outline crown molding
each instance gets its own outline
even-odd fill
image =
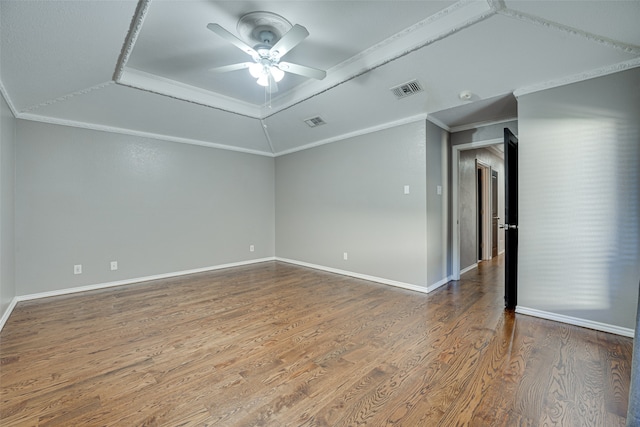
[[[119,82],[135,45],[148,11],[151,0],[139,0],[137,7],[131,22],[129,31],[126,38],[119,58],[117,62],[113,78],[114,81]]]
[[[420,115],[411,116],[406,118],[393,121],[367,128],[347,133],[334,137],[321,140],[301,146],[274,153],[275,158],[281,156],[328,144],[360,136],[379,131],[403,125],[426,120],[427,118],[427,114],[418,114]]]
[[[606,47],[624,52],[631,55],[640,55],[640,47],[611,39],[551,21],[526,13],[514,9],[506,8],[497,10],[497,13],[504,16],[526,22],[547,29],[559,31],[569,35],[604,45]]]
[[[604,67],[591,70],[567,76],[562,78],[540,83],[533,85],[517,89],[513,93],[516,98],[533,93],[549,89],[583,81],[612,74],[634,68],[640,67],[640,57]]]
[[[238,152],[269,157],[274,157],[274,154],[269,152],[244,148],[235,146],[187,138],[177,137],[116,127],[56,118],[49,117],[28,113],[21,113],[16,118],[44,123],[98,131],[148,138],[157,140],[187,144]]]
[[[427,115],[426,120],[427,120],[444,130],[445,130],[450,133],[452,132],[451,128],[443,122],[436,118],[431,115]]]
[[[252,104],[237,100],[233,98],[212,92],[199,87],[193,86],[143,71],[130,68],[126,68],[122,72],[120,79],[116,82],[121,85],[131,87],[152,93],[162,95],[192,103],[220,110],[226,112],[254,119],[261,119],[261,111],[260,107]]]
[[[504,0],[486,0],[491,8],[495,11],[497,12],[507,8],[507,7]]]
[[[0,93],[4,99],[8,106],[13,116],[16,118],[18,117],[18,112],[11,99],[4,85],[0,79]]]
[[[275,152],[273,144],[270,135],[268,131],[268,127],[264,119],[260,119],[261,127],[263,131],[265,137],[268,143],[272,153],[274,153]]]
[[[493,121],[476,122],[471,124],[456,126],[450,129],[452,133],[470,130],[477,129],[489,126],[501,124],[519,120],[518,119],[517,116]]]
[[[447,125],[443,122],[429,114],[426,119],[436,125],[450,133],[452,133],[475,129],[482,128],[488,126],[517,121],[517,116],[499,120],[478,122],[473,123],[469,124],[451,127]]]
[[[83,89],[64,95],[60,97],[48,100],[35,105],[30,106],[26,108],[21,111],[22,114],[29,113],[40,108],[48,106],[55,104],[59,102],[63,102],[72,98],[80,95],[84,95],[93,91],[102,89],[111,85],[116,84],[112,81],[108,81]]]

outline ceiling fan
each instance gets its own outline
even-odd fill
[[[237,26],[238,33],[246,39],[255,43],[253,47],[234,35],[218,24],[208,23],[207,28],[251,56],[254,61],[234,64],[213,68],[209,71],[218,72],[228,72],[248,68],[251,75],[256,78],[258,84],[265,87],[271,92],[277,91],[277,82],[281,81],[286,72],[320,80],[326,76],[326,71],[280,60],[310,34],[305,27],[297,24],[292,26],[287,20],[276,14],[269,12],[252,12],[241,17]]]

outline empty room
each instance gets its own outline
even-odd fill
[[[425,0],[398,1],[0,0],[0,426],[640,426],[640,357],[637,342],[640,261],[640,0]]]

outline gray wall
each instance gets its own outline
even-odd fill
[[[276,158],[276,244],[279,257],[420,286],[427,286],[427,247],[425,122],[421,121],[352,138]],[[403,195],[403,185],[410,185],[410,195]],[[349,260],[343,260],[343,252],[348,252]]]
[[[19,295],[35,293],[201,268],[274,256],[274,159],[260,156],[110,133],[18,120],[16,156],[16,285]],[[73,264],[83,264],[82,275],[73,275]],[[110,261],[119,261],[119,270],[110,272]],[[255,252],[249,252],[249,245],[255,245]]]
[[[521,96],[519,100],[519,276],[519,306],[629,328],[635,327],[640,265],[640,67],[630,70],[561,87]]]
[[[461,151],[459,165],[459,191],[458,195],[459,205],[460,235],[460,266],[462,270],[473,265],[478,261],[477,203],[477,182],[476,159],[498,172],[498,209],[500,218],[500,223],[504,223],[504,160],[487,149],[486,148]],[[498,252],[504,251],[504,230],[498,230]]]
[[[2,95],[0,95],[0,318],[4,315],[11,301],[16,295],[14,257],[14,181],[15,127],[16,121]]]

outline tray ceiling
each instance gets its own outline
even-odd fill
[[[530,1],[263,1],[112,1],[29,1],[3,0],[0,4],[0,88],[17,118],[127,133],[269,155],[278,155],[388,125],[430,117],[444,126],[459,126],[470,120],[498,120],[516,117],[512,95],[640,66],[640,1],[574,1],[570,2]],[[237,35],[236,25],[241,15],[258,10],[273,12],[307,28],[310,35],[286,55],[284,60],[327,70],[327,78],[318,81],[286,73],[277,93],[269,94],[244,70],[213,74],[210,68],[251,60],[247,55],[206,28],[208,23],[216,23]],[[425,90],[398,101],[389,88],[416,79]],[[319,115],[327,123],[312,129],[303,121]],[[471,91],[471,99],[459,99],[459,92]]]

